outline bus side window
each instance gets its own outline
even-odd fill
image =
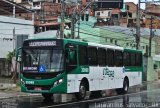
[[[122,51],[117,51],[116,49],[115,54],[115,66],[120,67],[124,66],[123,65],[123,55]]]
[[[66,44],[65,57],[66,55],[66,62],[67,66],[72,67],[72,66],[76,66],[77,64],[77,52],[76,54],[77,50],[76,52],[76,46],[70,43]]]
[[[140,54],[136,54],[136,66],[141,66],[142,64],[142,54],[138,53]]]
[[[123,56],[123,60],[124,66],[131,66],[131,60],[130,53],[126,52],[124,52]]]
[[[136,66],[136,57],[134,53],[131,53],[131,66]]]
[[[88,47],[87,51],[88,55],[88,62],[90,66],[96,66],[97,64],[97,48],[95,47]]]
[[[76,65],[76,50],[69,49],[68,54],[69,65]]]
[[[78,51],[79,65],[87,65],[88,64],[87,53],[87,47],[85,46],[79,46],[78,48],[79,50]]]
[[[108,67],[109,66],[114,66],[115,63],[114,58],[114,50],[108,49],[107,50],[107,54],[106,59]]]
[[[98,62],[99,66],[106,66],[106,50],[102,48],[98,48]]]

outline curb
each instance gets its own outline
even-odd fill
[[[39,94],[29,94],[25,93],[27,94],[22,94],[13,96],[9,96],[5,97],[0,96],[0,100],[4,99],[17,98],[23,97],[36,96],[42,96]]]
[[[10,84],[4,83],[0,83],[0,90],[2,90],[14,88],[16,87],[16,84]]]

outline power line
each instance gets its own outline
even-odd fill
[[[93,33],[80,32],[80,33],[89,35],[97,37],[106,38],[112,39],[116,39],[118,38],[105,37],[104,37],[100,35],[92,34]],[[117,39],[123,41],[127,41],[134,42],[134,40],[126,40],[126,38],[121,38],[123,39]],[[148,43],[146,42],[140,42],[145,44],[148,45]],[[152,45],[155,45],[153,42]],[[160,45],[156,45],[159,46],[160,46]],[[77,31],[76,30],[76,32],[77,32]],[[142,38],[143,38],[143,37],[142,36]],[[124,44],[125,44],[125,43],[124,42]]]
[[[88,33],[82,32],[80,30],[80,34],[81,33],[93,36],[105,38],[116,39],[118,38],[105,37],[101,36],[102,35],[97,35]],[[124,39],[120,39],[118,40],[123,40],[124,42]],[[125,40],[128,41],[133,41],[131,40]],[[77,31],[76,30],[76,32],[77,32]]]
[[[102,28],[97,26],[93,28],[95,28],[103,29],[104,30],[108,30],[115,33],[121,33],[126,35],[126,34],[122,32],[124,31],[129,31],[127,29],[119,31],[111,31],[113,30]],[[92,25],[84,23],[82,24],[87,25],[92,26]],[[132,35],[131,34],[131,36],[132,36]]]
[[[100,34],[105,35],[109,35],[112,33],[107,34],[105,34],[104,32]],[[110,38],[112,37],[110,37],[104,36],[106,37],[102,36],[104,38]],[[88,30],[82,29],[80,29],[86,31]],[[117,39],[118,38],[111,38],[113,39]],[[113,33],[112,34],[116,34],[117,33]],[[126,40],[126,37],[122,37],[125,38]],[[92,34],[94,32],[93,30]],[[131,36],[130,38],[132,38]],[[128,37],[127,36],[127,38],[128,38]]]

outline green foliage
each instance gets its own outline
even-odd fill
[[[6,62],[8,63],[12,63],[12,59],[15,55],[15,50],[11,52],[9,51],[6,57]]]

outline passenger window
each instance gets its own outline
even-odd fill
[[[97,64],[97,48],[95,47],[88,47],[88,51],[87,49],[88,55],[88,62],[90,66],[96,66]]]
[[[108,66],[114,66],[114,50],[108,49],[107,50],[107,55],[106,53],[107,57],[106,55],[106,61]]]
[[[106,66],[106,50],[101,48],[99,48],[98,51],[98,62],[99,66]]]

